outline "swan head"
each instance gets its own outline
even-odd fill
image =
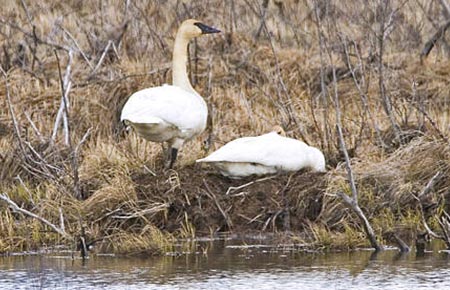
[[[208,26],[204,24],[200,21],[193,19],[189,19],[184,21],[181,25],[179,29],[179,33],[181,33],[184,37],[189,38],[194,38],[200,36],[204,34],[218,33],[222,31],[215,28]]]
[[[274,132],[281,136],[286,137],[286,133],[283,128],[279,125],[275,125],[274,127],[273,125],[271,132]]]
[[[325,165],[326,167],[325,158],[322,152],[318,149],[310,146],[309,149],[309,160],[311,169],[316,172],[326,172]]]

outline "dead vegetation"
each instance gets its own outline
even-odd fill
[[[423,234],[449,241],[450,151],[450,50],[445,29],[449,16],[443,1],[321,1],[317,0],[251,1],[69,1],[65,3],[17,1],[5,1],[0,14],[0,62],[2,74],[0,86],[0,192],[4,198],[0,204],[0,253],[7,253],[63,243],[77,250],[80,239],[85,241],[84,246],[95,243],[100,251],[161,253],[169,249],[175,239],[217,235],[221,233],[280,233],[320,248],[349,248],[367,245],[362,225],[355,214],[344,205],[338,194],[353,194],[346,167],[351,169],[359,206],[372,226],[378,244],[397,243],[390,233],[408,242]],[[200,39],[191,45],[189,66],[192,83],[210,106],[211,125],[203,136],[183,147],[176,170],[164,171],[162,167],[161,148],[123,131],[118,121],[121,108],[131,92],[170,81],[171,52],[175,31],[181,20],[194,17],[221,29],[223,34],[217,38]],[[211,150],[237,137],[264,133],[276,124],[281,124],[291,136],[323,149],[329,166],[326,175],[305,172],[261,178],[229,180],[193,163],[206,154],[205,144]]]

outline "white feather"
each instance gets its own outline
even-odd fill
[[[137,124],[146,124],[147,126],[151,124],[157,127],[174,127],[176,136],[169,135],[166,140],[146,138],[152,141],[163,142],[175,137],[183,139],[190,139],[204,130],[206,126],[207,114],[207,106],[204,100],[200,96],[173,85],[164,85],[162,86],[145,89],[137,92],[132,95],[122,109],[121,121],[125,120]]]
[[[197,162],[209,162],[216,166],[224,175],[234,177],[241,177],[254,174],[258,175],[267,174],[283,171],[297,171],[303,168],[310,168],[316,171],[325,171],[325,160],[321,151],[298,140],[281,136],[274,132],[259,136],[239,138],[228,143],[205,158],[197,160]]]

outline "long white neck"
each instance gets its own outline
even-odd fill
[[[189,80],[187,72],[187,65],[188,57],[187,52],[189,41],[189,39],[183,35],[183,33],[178,32],[175,39],[173,55],[172,72],[172,77],[173,85],[180,87],[192,93],[197,94],[197,93],[193,88]]]

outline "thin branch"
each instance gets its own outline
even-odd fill
[[[441,173],[439,170],[428,182],[426,186],[423,189],[418,195],[417,198],[419,198],[419,200],[423,200],[431,191],[432,188],[438,179],[440,177]]]
[[[277,93],[282,102],[282,106],[280,106],[287,115],[287,121],[286,128],[293,121],[298,127],[301,138],[307,143],[309,143],[305,133],[303,127],[297,117],[296,111],[293,107],[293,102],[288,89],[283,79],[280,66],[278,57],[275,48],[274,44],[273,37],[267,26],[264,15],[265,15],[265,11],[260,11],[261,20],[261,24],[268,39],[273,56],[275,64],[276,76],[278,80],[278,84],[276,88],[277,89]],[[262,1],[269,2],[264,0]]]
[[[394,232],[390,233],[397,244],[399,248],[402,253],[405,253],[410,251],[410,247]]]
[[[334,64],[332,63],[333,78],[334,92],[334,96],[336,116],[336,126],[337,128],[340,146],[345,158],[345,161],[348,178],[352,194],[352,198],[342,192],[338,192],[338,196],[340,196],[347,205],[354,211],[361,221],[364,229],[372,247],[377,251],[384,249],[378,242],[375,234],[368,220],[358,204],[358,194],[353,173],[351,166],[350,160],[346,146],[345,141],[342,130],[341,117],[340,105],[337,84],[336,70]],[[330,53],[330,58],[333,63],[332,58]]]
[[[71,239],[72,237],[62,229],[56,226],[44,218],[41,217],[31,212],[20,207],[12,200],[9,197],[6,193],[2,193],[1,195],[0,193],[0,199],[4,201],[9,204],[10,208],[14,211],[19,212],[26,215],[38,220],[43,223],[50,227],[51,229],[62,236],[66,238],[70,238]]]
[[[223,210],[216,196],[211,190],[205,179],[203,179],[203,182],[207,190],[205,193],[214,201],[217,207],[221,213],[227,223],[228,229],[232,229],[233,228],[233,224],[231,219],[227,213],[227,212]]]
[[[373,116],[368,103],[367,91],[363,91],[361,85],[364,85],[365,81],[363,73],[364,73],[362,59],[361,61],[361,56],[354,41],[353,40],[353,45],[356,51],[358,57],[359,65],[361,72],[361,84],[358,80],[355,72],[357,67],[352,67],[350,56],[349,49],[346,38],[343,38],[341,34],[339,34],[339,38],[343,44],[344,49],[345,59],[348,68],[352,76],[353,82],[359,93],[364,109],[371,121],[372,125],[375,130],[377,138],[379,143],[382,147],[386,147],[386,145],[382,139],[380,130],[378,125],[375,120],[374,116]]]
[[[60,229],[64,232],[65,232],[65,228],[64,217],[62,208],[60,206],[59,210],[60,218]]]
[[[91,78],[99,68],[103,62],[106,55],[110,48],[113,43],[113,41],[111,40],[109,40],[99,60],[97,64],[93,70],[90,75]]]
[[[70,106],[69,98],[68,98],[72,83],[70,79],[71,71],[71,67],[73,59],[73,50],[69,51],[69,58],[64,77],[63,79],[60,72],[61,86],[61,90],[62,92],[61,97],[61,101],[53,129],[52,137],[51,139],[53,143],[56,139],[57,131],[62,119],[64,123],[63,124],[65,140],[65,144],[69,145],[70,141],[69,138],[70,136],[68,118],[68,110]],[[60,73],[59,58],[55,50],[55,54],[57,58],[59,71]]]
[[[426,220],[424,211],[422,203],[422,201],[426,199],[426,198],[431,192],[431,190],[434,185],[440,176],[442,172],[438,171],[429,181],[427,184],[417,196],[413,194],[411,194],[418,202],[420,209],[422,222],[427,233],[431,236],[435,238],[444,240],[444,237],[433,232],[429,226]]]
[[[78,161],[77,155],[73,146],[70,134],[70,128],[69,109],[69,104],[68,91],[68,86],[70,89],[70,77],[71,65],[73,57],[73,52],[71,49],[68,54],[69,55],[69,59],[64,80],[62,77],[61,69],[58,54],[56,50],[54,50],[55,56],[57,60],[57,64],[60,81],[62,99],[64,107],[65,127],[65,137],[66,145],[68,145],[72,154],[71,162],[73,174],[73,187],[74,193],[73,193],[76,198],[80,198],[81,196],[79,184]]]
[[[442,8],[443,7],[445,15],[448,17],[446,18],[450,18],[450,4],[446,1],[448,0],[439,0],[441,4]]]
[[[423,59],[427,57],[435,45],[439,40],[443,38],[446,32],[450,27],[450,19],[449,19],[438,28],[438,29],[432,36],[425,44],[420,54],[420,59],[422,63]]]
[[[25,116],[30,124],[34,132],[35,132],[39,139],[42,144],[43,142],[44,144],[45,140],[40,132],[33,121],[32,120],[28,113],[26,112],[25,111]]]
[[[276,177],[277,176],[269,176],[271,177],[266,177],[252,181],[242,185],[236,187],[232,186],[229,187],[226,192],[225,195],[228,195],[234,191],[239,190],[246,187],[256,183],[258,182],[262,182],[263,181],[272,179]]]
[[[159,212],[170,207],[171,206],[167,203],[163,203],[156,205],[153,207],[145,209],[126,215],[115,215],[111,216],[112,218],[117,219],[124,219],[126,220],[141,217],[145,215],[158,213]]]
[[[401,145],[402,142],[400,129],[396,121],[393,111],[392,101],[390,97],[386,91],[385,80],[385,76],[383,60],[385,48],[385,40],[388,34],[389,28],[391,24],[393,14],[395,11],[390,14],[387,22],[386,20],[386,16],[388,8],[390,1],[386,0],[382,0],[379,7],[378,7],[381,11],[381,16],[379,34],[377,34],[378,40],[378,46],[379,51],[378,60],[378,81],[380,97],[383,103],[382,104],[390,122],[396,138]]]
[[[86,142],[88,137],[90,136],[92,129],[92,127],[90,127],[83,136],[79,143],[77,145],[74,150],[74,154],[78,155],[77,156],[78,158],[79,151],[82,145]]]
[[[28,37],[32,38],[36,43],[37,44],[43,44],[51,47],[54,49],[67,51],[67,52],[71,50],[71,48],[49,41],[40,38],[36,35],[35,30],[34,28],[33,31],[34,32],[30,32],[25,30],[16,24],[12,23],[9,22],[2,18],[0,18],[0,23],[1,23],[10,27],[11,28],[19,31]]]
[[[84,52],[79,45],[77,41],[69,31],[64,28],[64,27],[60,25],[59,27],[65,32],[74,43],[80,53],[84,59],[91,69],[92,71],[94,68],[89,60],[89,59],[85,53]]]
[[[265,17],[266,15],[269,2],[269,0],[261,0],[263,1],[262,6],[262,12],[260,12],[260,24],[258,29],[255,35],[255,39],[259,39],[261,33],[265,25]]]
[[[442,239],[443,239],[447,247],[447,249],[450,249],[450,238],[449,234],[450,226],[448,220],[448,213],[447,216],[443,215],[438,219],[438,222],[441,228],[443,235]],[[444,213],[446,214],[445,210]]]

